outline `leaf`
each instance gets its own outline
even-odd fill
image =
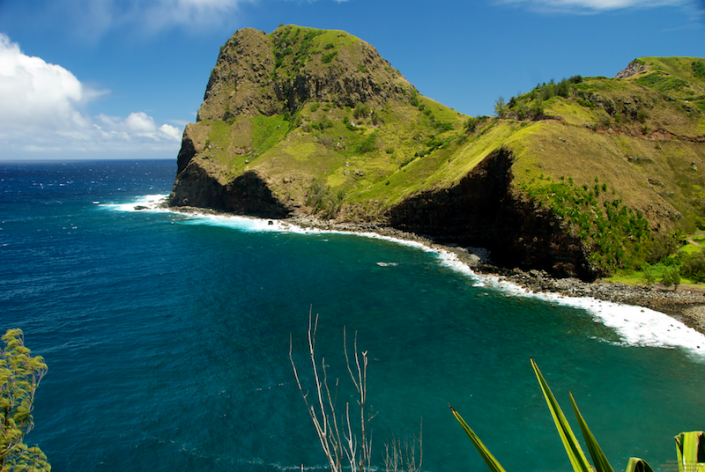
[[[675,437],[678,460],[679,472],[696,472],[705,471],[705,432],[701,431],[695,431],[693,432],[684,432]]]
[[[577,439],[571,429],[569,424],[548,385],[535,362],[532,358],[531,362],[544,394],[558,431],[567,453],[572,466],[575,472],[591,472],[591,468],[589,463],[581,448]]]
[[[654,472],[650,465],[642,459],[633,457],[630,458],[625,472]]]
[[[479,438],[458,413],[451,406],[450,408],[453,414],[470,439],[473,443],[487,465],[491,472],[506,472],[505,470],[482,442]]]
[[[570,396],[572,405],[582,433],[596,470],[599,472],[614,472],[614,470],[606,458],[603,452],[580,412],[574,399],[571,392]]]

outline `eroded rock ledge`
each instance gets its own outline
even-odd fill
[[[226,184],[222,184],[219,180],[211,175],[196,162],[192,161],[177,177],[168,201],[169,206],[176,207],[183,207],[187,206],[211,209],[242,215],[247,215],[265,218],[285,218],[291,214],[291,209],[284,205],[273,195],[265,177],[254,171],[248,171]]]

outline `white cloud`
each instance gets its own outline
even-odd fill
[[[182,137],[181,135],[181,131],[176,127],[167,124],[163,124],[159,129],[159,131],[177,141],[180,141]]]
[[[69,71],[58,65],[50,64],[38,57],[24,55],[16,43],[12,43],[6,35],[0,34],[0,158],[12,158],[14,154],[23,151],[41,152],[76,151],[92,151],[96,152],[115,151],[128,152],[132,150],[172,150],[176,154],[181,136],[179,128],[165,124],[158,126],[152,117],[142,111],[131,113],[125,119],[101,114],[92,118],[85,111],[85,105],[91,100],[108,92],[93,90],[85,86]]]
[[[692,2],[686,0],[498,0],[498,3],[524,5],[533,9],[565,12],[582,13],[598,12],[628,8],[647,8],[667,6],[683,6]]]
[[[209,30],[213,27],[225,26],[230,29],[238,22],[237,12],[243,4],[256,3],[259,0],[129,0],[71,0],[69,9],[55,11],[59,15],[65,16],[67,21],[71,22],[78,33],[90,37],[97,37],[112,29],[127,26],[137,26],[141,31],[154,32],[174,27],[180,27],[189,32]]]

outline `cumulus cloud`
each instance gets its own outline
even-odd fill
[[[606,11],[630,8],[647,8],[669,6],[683,6],[693,3],[688,0],[498,0],[498,3],[507,4],[523,5],[535,9],[568,12],[585,13]]]
[[[179,128],[166,124],[158,126],[152,117],[142,111],[129,114],[126,118],[103,115],[92,117],[85,111],[86,104],[97,97],[108,92],[90,89],[83,84],[69,71],[58,65],[50,64],[38,57],[31,57],[22,53],[18,44],[12,43],[6,35],[0,33],[0,129],[0,158],[10,158],[18,151],[46,152],[69,151],[104,151],[117,150],[128,151],[144,145],[151,149],[178,149],[180,134]]]

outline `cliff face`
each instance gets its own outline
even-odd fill
[[[251,29],[239,30],[223,47],[209,79],[197,122],[187,125],[178,157],[176,180],[169,201],[171,205],[203,207],[268,218],[281,218],[302,214],[343,223],[372,222],[430,236],[443,241],[491,248],[494,261],[510,266],[544,269],[557,275],[591,278],[616,268],[635,268],[648,252],[654,234],[678,228],[690,231],[705,223],[705,175],[698,169],[705,169],[705,62],[692,58],[648,58],[633,61],[616,79],[576,77],[543,85],[519,97],[512,97],[501,118],[470,118],[422,95],[368,43],[343,32],[284,26],[269,34]]]
[[[492,250],[494,261],[502,265],[542,269],[557,275],[591,279],[598,275],[597,270],[588,260],[588,253],[580,240],[566,232],[559,219],[550,212],[531,202],[522,194],[512,188],[512,166],[514,158],[511,152],[503,148],[488,156],[454,187],[439,190],[423,192],[402,202],[391,209],[389,223],[397,229],[427,235],[438,239],[469,246],[479,246]]]

